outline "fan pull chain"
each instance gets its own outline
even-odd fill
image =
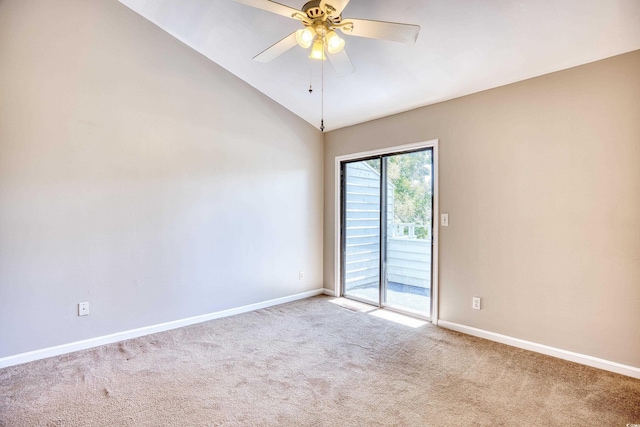
[[[321,124],[320,128],[321,132],[324,132],[325,127],[324,126],[324,119],[323,121],[324,115],[324,66],[325,56],[324,37],[322,40],[322,52],[321,63],[322,61],[321,70]]]
[[[309,58],[309,82],[310,80],[309,90],[308,90],[311,95],[313,91],[312,84],[312,68],[313,62],[311,58]]]

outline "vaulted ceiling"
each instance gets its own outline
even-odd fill
[[[347,50],[356,72],[340,77],[328,62],[308,59],[309,51],[297,46],[267,64],[251,60],[254,56],[302,26],[301,22],[229,0],[119,0],[124,4],[318,128],[323,113],[326,130],[332,130],[590,62],[634,50],[640,49],[640,0],[351,0],[343,11],[345,17],[418,24],[421,28],[416,44],[406,44],[344,35]],[[283,4],[299,10],[306,0],[279,0]],[[309,94],[310,83],[314,90]]]

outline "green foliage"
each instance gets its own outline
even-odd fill
[[[394,223],[404,223],[420,225],[424,227],[416,227],[415,232],[417,238],[427,238],[428,234],[427,229],[431,228],[432,193],[431,184],[431,168],[432,164],[431,151],[421,151],[412,153],[395,155],[387,158],[387,177],[394,187]],[[368,165],[380,174],[380,159],[366,161]]]
[[[427,238],[427,229],[431,227],[431,151],[418,152],[393,156],[388,158],[387,169],[388,180],[394,185],[394,222],[409,223],[425,226],[415,228],[416,238]]]

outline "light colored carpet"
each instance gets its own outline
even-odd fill
[[[0,370],[0,426],[433,426],[624,426],[628,423],[640,423],[640,381],[426,325],[413,328],[338,306],[328,297],[317,297],[206,323]]]

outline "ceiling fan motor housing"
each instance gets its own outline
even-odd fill
[[[321,18],[325,15],[324,11],[320,7],[321,0],[313,0],[308,2],[303,6],[302,10],[309,18],[313,20]]]
[[[317,33],[323,36],[330,30],[332,30],[342,22],[342,15],[331,15],[331,13],[336,11],[329,4],[325,6],[329,9],[325,12],[321,6],[321,0],[313,0],[308,2],[303,6],[302,11],[312,22],[310,24],[306,23],[304,25],[314,27]]]

